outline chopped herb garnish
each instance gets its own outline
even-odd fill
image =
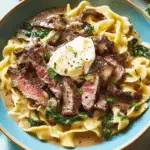
[[[150,5],[149,3],[146,10],[149,15],[150,15]]]
[[[54,78],[57,74],[53,68],[50,68],[48,69],[49,75],[51,78]]]
[[[48,106],[46,109],[45,114],[46,118],[50,120],[55,120],[56,122],[56,123],[64,125],[69,125],[73,123],[74,122],[82,120],[86,117],[88,116],[84,113],[81,113],[75,116],[70,117],[62,116],[57,109],[53,109],[52,107]]]
[[[133,77],[131,74],[127,73],[125,74],[128,76]]]
[[[83,94],[83,91],[79,88],[77,88],[78,93]]]
[[[59,82],[61,78],[60,77],[55,71],[53,68],[49,68],[48,70],[49,74],[49,77],[52,78],[57,82]]]
[[[68,69],[65,69],[64,73],[67,74],[68,73]]]
[[[39,28],[38,30],[33,33],[33,37],[40,37],[42,39],[48,35],[50,31],[51,30]]]
[[[131,108],[132,107],[136,106],[137,102],[132,102],[131,104]]]
[[[89,74],[84,74],[79,77],[85,79],[88,75]]]
[[[75,69],[80,69],[81,67],[82,66],[79,66],[75,67]]]
[[[77,57],[77,52],[72,53],[74,54],[74,57]]]
[[[126,120],[126,116],[122,115],[119,111],[117,114],[118,118],[119,116],[122,122],[125,118]]]
[[[140,106],[137,106],[137,102],[132,102],[131,107],[134,107],[137,112],[140,108]]]
[[[60,34],[55,34],[54,36],[54,40],[58,40],[60,38]]]
[[[135,72],[138,77],[138,73],[136,69],[135,68]]]
[[[46,60],[50,60],[49,59],[51,56],[50,51],[49,53],[48,51],[44,53],[44,58],[45,56]]]
[[[29,122],[31,126],[39,126],[44,125],[44,122],[42,121],[36,121],[30,118],[28,118],[28,122]]]
[[[109,97],[111,98],[107,98],[104,100],[108,102],[112,102],[116,99],[114,98],[113,98]]]
[[[56,69],[57,65],[55,61],[54,65],[54,69]]]
[[[138,111],[140,108],[140,106],[135,106],[135,110]]]
[[[89,26],[87,30],[89,34],[90,33],[93,33],[94,31],[94,27],[90,26]]]

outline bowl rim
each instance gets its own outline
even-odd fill
[[[142,136],[150,127],[150,123],[149,121],[147,125],[145,125],[145,127],[137,134],[139,135],[137,135],[129,141],[123,145],[122,145],[116,149],[120,150],[124,150],[123,149],[128,147],[129,146]],[[30,150],[30,148],[24,145],[24,144],[17,140],[8,132],[0,125],[0,131],[13,142],[18,146],[25,150]],[[11,12],[18,8],[18,7],[26,2],[26,0],[23,0],[21,1],[9,10],[0,20],[0,25],[2,21],[5,20],[6,17],[10,15],[8,14],[11,14]],[[150,17],[141,9],[134,3],[130,0],[124,0],[136,9],[149,21],[150,21]]]

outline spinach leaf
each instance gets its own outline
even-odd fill
[[[31,26],[32,25],[27,22],[24,22],[21,27],[21,29],[28,31],[32,31],[33,29],[33,27]]]
[[[150,59],[150,49],[148,49],[148,48],[144,46],[139,44],[138,46],[137,41],[138,43],[137,39],[133,39],[132,42],[132,55],[135,56],[142,56],[148,59]]]
[[[40,28],[35,32],[34,32],[33,36],[36,37],[44,38],[45,37],[49,34],[50,30]]]
[[[110,98],[106,98],[105,101],[110,102],[112,102],[116,99],[112,97],[108,97]]]
[[[23,31],[21,32],[27,36],[28,37],[32,37],[30,36],[35,37],[44,38],[45,37],[49,34],[50,30],[41,28],[38,28],[37,31],[33,31],[33,26],[30,26],[32,25],[27,22],[26,22],[22,24],[21,28]]]
[[[50,68],[48,69],[49,75],[51,78],[55,78],[56,75],[57,77],[57,74],[53,68]]]
[[[31,118],[28,118],[28,121],[32,127],[36,126],[40,126],[45,124],[44,123],[43,121],[36,121]]]
[[[142,56],[148,58],[146,59],[150,59],[150,50],[146,47],[142,45],[137,45],[133,47],[133,56]]]
[[[79,94],[83,94],[83,91],[79,88],[76,89]]]
[[[104,116],[100,117],[101,118],[97,119],[102,121],[102,135],[105,139],[109,139],[110,138],[112,133],[112,129],[113,123],[112,124],[113,116],[112,112],[107,112]]]
[[[78,115],[70,117],[68,117],[60,115],[60,114],[57,109],[53,109],[52,107],[48,106],[46,109],[45,114],[46,118],[50,120],[55,120],[56,122],[56,123],[64,125],[69,125],[73,123],[74,122],[82,120],[84,117],[88,117],[87,116],[85,113],[81,113]]]

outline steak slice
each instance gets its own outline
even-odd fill
[[[48,94],[42,89],[31,83],[30,82],[29,80],[25,79],[23,75],[20,73],[18,69],[10,67],[8,70],[8,74],[10,75],[13,82],[13,86],[16,87],[17,87],[18,91],[19,89],[25,97],[26,98],[34,100],[36,105],[40,105],[45,106],[47,105],[48,98]]]
[[[96,110],[105,111],[108,109],[108,105],[106,100],[105,99],[106,97],[104,95],[100,94],[97,102],[94,106],[94,107]]]
[[[100,79],[98,74],[94,74],[93,77],[94,75],[94,80],[93,82],[89,81],[86,81],[81,88],[83,92],[81,99],[81,103],[82,103],[84,109],[88,112],[92,110],[94,106],[97,96],[97,94],[99,90]]]
[[[137,100],[142,98],[142,95],[137,93],[132,94],[131,92],[124,92],[120,89],[119,89],[114,85],[108,85],[107,91],[108,93],[108,95],[115,97],[119,98],[117,99],[132,101],[130,100],[136,99],[137,99]]]
[[[91,37],[94,43],[95,49],[96,49],[96,53],[100,55],[104,55],[113,53],[114,46],[114,42],[109,40],[107,37],[103,36],[93,36]]]
[[[93,64],[91,68],[90,73],[97,72],[98,72],[99,76],[100,76],[101,86],[106,86],[107,83],[113,72],[114,68],[111,64],[104,60],[102,57],[98,56]]]
[[[64,14],[54,14],[52,15],[51,15],[46,18],[40,20],[36,19],[32,21],[31,25],[33,26],[47,28],[47,29],[62,30],[64,29],[66,24],[66,20]]]
[[[56,83],[56,82],[53,78],[49,78],[48,70],[44,67],[39,65],[40,64],[38,64],[34,62],[32,62],[33,65],[35,69],[38,76],[43,82],[48,84],[48,86],[53,93],[57,99],[61,99],[62,95],[62,90],[61,85]]]
[[[102,20],[106,19],[104,15],[101,13],[100,13],[93,9],[86,9],[88,10],[84,10],[79,17],[79,20],[85,22],[86,21],[86,17],[91,16],[92,16],[97,20],[99,21]]]
[[[35,70],[37,75],[41,80],[42,81],[47,84],[48,84],[48,86],[53,93],[57,99],[61,99],[62,95],[62,89],[60,85],[56,83],[56,81],[52,78],[49,77],[49,74],[47,68],[46,63],[44,59],[44,52],[48,50],[49,48],[50,47],[40,46],[42,47],[37,47],[33,48],[33,47],[28,50],[25,50],[22,54],[17,57],[17,63],[20,67],[21,68],[25,66],[29,63],[33,66]],[[30,46],[26,47],[29,48],[29,47]]]
[[[78,114],[78,110],[80,105],[80,97],[81,97],[77,90],[77,88],[73,81],[68,77],[64,77],[63,80],[63,105],[61,114],[65,116],[72,116]]]
[[[113,75],[116,82],[120,80],[121,80],[125,73],[125,70],[123,66],[118,62],[116,62],[118,61],[110,57],[104,57],[105,60],[109,63],[114,66],[115,70],[113,71]]]

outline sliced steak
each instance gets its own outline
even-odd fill
[[[106,86],[107,83],[113,72],[114,68],[111,64],[104,60],[102,57],[98,56],[95,60],[95,61],[92,66],[90,70],[90,73],[97,72],[98,72],[99,76],[100,76],[101,86]]]
[[[108,105],[106,100],[105,99],[106,97],[104,95],[100,94],[97,102],[94,106],[94,107],[96,110],[105,111],[108,109]]]
[[[79,36],[79,33],[75,33],[71,31],[67,30],[65,30],[61,32],[60,35],[61,35],[59,40],[59,44],[62,44],[73,40]]]
[[[66,20],[64,14],[54,14],[52,15],[51,15],[46,18],[42,20],[37,20],[33,21],[31,25],[33,26],[47,28],[47,29],[62,30],[64,29],[66,24]]]
[[[122,79],[122,78],[125,74],[125,70],[123,66],[118,62],[116,62],[118,61],[110,57],[104,57],[105,60],[109,63],[114,66],[115,70],[113,71],[113,75],[116,82]]]
[[[108,85],[107,91],[108,93],[108,95],[115,97],[119,98],[117,99],[132,101],[130,100],[137,99],[141,99],[142,97],[142,95],[137,93],[132,94],[131,92],[124,92],[120,89],[119,89],[114,85]]]
[[[49,74],[47,68],[46,63],[44,59],[44,52],[49,50],[47,49],[49,48],[46,48],[42,46],[40,47],[31,48],[30,50],[25,50],[25,52],[20,55],[17,59],[17,63],[20,67],[21,68],[26,66],[28,66],[26,65],[30,63],[34,68],[38,77],[45,83],[49,85],[48,86],[53,93],[57,99],[61,99],[62,95],[62,89],[60,85],[56,83],[56,81],[52,78],[49,77]]]
[[[40,105],[45,106],[47,105],[48,98],[48,94],[43,90],[35,85],[33,85],[30,81],[30,80],[25,79],[23,75],[18,71],[20,70],[10,67],[8,70],[8,74],[10,75],[13,82],[13,86],[16,87],[17,87],[18,91],[19,89],[25,97],[26,98],[34,100],[36,105]]]
[[[64,77],[63,80],[63,100],[62,115],[67,116],[72,116],[78,114],[78,110],[81,102],[80,101],[80,97],[81,97],[77,90],[77,88],[73,81],[68,77]]]
[[[96,53],[100,55],[104,55],[113,53],[114,46],[114,42],[109,40],[107,37],[103,36],[95,36],[91,37],[94,43],[95,49],[96,49]]]
[[[34,62],[32,62],[34,67],[35,67],[36,72],[39,77],[43,82],[48,84],[48,86],[58,100],[60,100],[62,97],[62,89],[61,85],[56,83],[56,81],[52,78],[49,77],[47,69],[45,67],[41,66]]]
[[[97,94],[99,91],[99,87],[100,79],[98,74],[93,75],[94,77],[94,81],[86,81],[81,88],[83,92],[81,99],[81,103],[82,103],[84,109],[88,112],[92,110],[94,106],[97,96]]]
[[[67,25],[66,28],[67,31],[70,31],[74,33],[79,34],[79,35],[84,37],[88,36],[92,36],[93,34],[93,28],[89,23],[76,21],[74,22],[72,22]]]
[[[85,22],[87,17],[89,16],[93,16],[95,19],[99,21],[102,20],[106,19],[104,15],[101,13],[100,13],[93,9],[86,9],[88,10],[84,10],[79,17],[79,20]]]

